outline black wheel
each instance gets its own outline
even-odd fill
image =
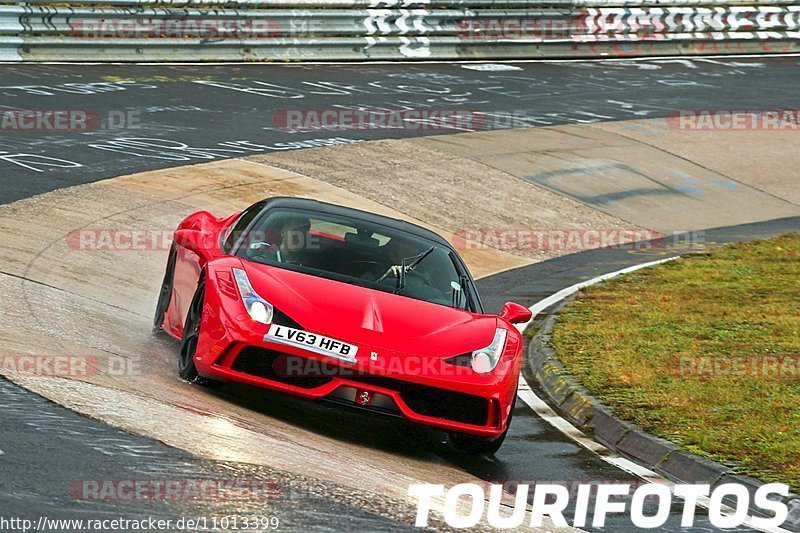
[[[153,323],[153,331],[156,333],[163,331],[162,325],[166,311],[170,301],[173,288],[174,273],[177,254],[177,250],[173,244],[170,250],[164,277],[162,283],[156,308]]]
[[[205,285],[204,280],[201,278],[187,314],[180,345],[180,353],[178,361],[178,372],[180,377],[190,383],[212,388],[220,386],[221,382],[200,376],[194,363],[195,356],[202,318]]]
[[[451,433],[450,438],[451,442],[456,449],[467,452],[484,455],[492,455],[498,451],[502,445],[509,431],[516,403],[516,397],[515,395],[506,425],[506,430],[498,437],[494,439],[487,439],[459,433]]]

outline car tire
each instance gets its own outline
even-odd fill
[[[509,431],[516,403],[516,394],[506,423],[506,430],[498,437],[494,439],[489,439],[458,433],[450,433],[450,441],[455,448],[461,451],[482,455],[493,455],[500,449]]]
[[[153,333],[159,333],[163,331],[162,324],[172,295],[175,265],[177,258],[177,250],[174,243],[170,250],[167,263],[164,277],[161,286],[153,320]]]
[[[180,346],[178,362],[178,374],[186,382],[210,388],[217,388],[223,383],[199,375],[194,360],[200,331],[205,292],[205,282],[202,277],[190,305],[184,325]]]

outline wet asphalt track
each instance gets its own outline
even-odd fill
[[[260,466],[200,459],[193,455],[149,439],[129,434],[86,418],[0,379],[0,425],[3,429],[0,463],[0,516],[31,520],[35,525],[42,516],[50,520],[141,519],[148,517],[160,520],[204,519],[209,531],[213,520],[233,519],[276,518],[282,531],[338,531],[351,528],[361,531],[408,531],[408,524],[363,511],[360,507],[363,496],[355,495],[336,496],[337,489],[315,479],[292,476]],[[194,501],[173,497],[127,499],[131,493],[115,480],[181,481],[179,491],[189,491],[193,487],[211,487],[207,495]],[[250,493],[236,494],[227,486],[236,479],[246,480],[243,489],[252,489]],[[90,484],[110,480],[107,491]],[[45,531],[62,531],[52,526]]]
[[[797,107],[793,96],[800,69],[797,58],[729,59],[714,60],[663,60],[632,62],[518,64],[519,70],[493,73],[469,70],[457,65],[276,66],[272,65],[196,66],[87,66],[41,65],[0,67],[0,109],[82,109],[103,120],[125,120],[129,122],[88,132],[35,132],[3,131],[0,140],[0,204],[63,187],[141,171],[249,154],[333,143],[468,131],[443,128],[408,130],[288,131],[279,127],[282,111],[356,106],[480,111],[486,118],[471,129],[590,122],[662,116],[681,108],[752,109]],[[0,380],[0,426],[4,429],[0,444],[0,515],[87,517],[95,515],[152,515],[172,518],[200,510],[153,503],[89,503],[71,498],[64,487],[76,479],[172,476],[203,473],[206,478],[254,467],[205,461],[148,440],[122,433],[74,414]],[[449,461],[482,478],[496,482],[554,481],[629,482],[634,479],[576,446],[519,403],[509,439],[494,459],[466,457],[441,446],[440,453]],[[655,258],[649,253],[610,251],[575,254],[481,280],[479,289],[491,310],[510,298],[527,305],[577,281]],[[381,530],[400,524],[359,511],[359,506],[315,499],[299,483],[288,505],[275,507],[289,529],[314,528]],[[376,435],[341,436],[326,423],[330,412],[291,400],[289,414],[299,424],[333,432],[333,437],[361,439],[381,447],[383,441],[404,438],[408,429],[389,424]],[[768,235],[800,227],[797,218],[706,233],[707,240],[721,242]],[[204,515],[251,511],[246,506],[202,505]],[[227,392],[258,410],[257,392]],[[630,531],[635,529],[622,517],[610,521],[607,531]],[[117,451],[109,454],[97,449],[97,439],[116,441]],[[665,530],[679,530],[676,512]],[[693,530],[712,530],[701,517]],[[435,435],[419,446],[436,446]],[[270,476],[266,470],[250,476]]]
[[[660,117],[678,109],[750,109],[796,108],[796,80],[800,78],[800,57],[742,59],[660,59],[645,61],[595,62],[517,63],[512,71],[482,72],[451,64],[323,65],[138,66],[122,65],[0,65],[0,113],[15,109],[82,110],[104,125],[90,132],[37,132],[3,129],[0,135],[0,204],[58,188],[136,172],[262,152],[271,152],[330,143],[453,133],[475,129],[518,127]],[[405,129],[365,129],[345,131],[291,131],[283,128],[287,111],[366,108],[459,111],[476,120],[459,129],[408,122]]]

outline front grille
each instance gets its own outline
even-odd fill
[[[294,375],[286,371],[287,367],[285,363],[286,358],[291,356],[275,351],[252,346],[244,347],[230,368],[235,371],[306,389],[312,389],[326,384],[332,380],[329,376],[314,376]]]
[[[488,402],[484,398],[468,394],[408,382],[388,377],[361,374],[354,376],[349,376],[345,379],[397,391],[405,403],[415,412],[421,415],[464,423],[483,426],[487,424],[488,416]]]
[[[439,388],[431,387],[384,376],[377,376],[355,371],[332,362],[321,362],[253,346],[244,347],[230,368],[235,371],[306,389],[312,389],[328,384],[335,376],[349,381],[383,388],[397,392],[410,409],[421,415],[474,425],[484,426],[488,423],[489,404],[486,398]],[[298,376],[298,369],[304,373]],[[305,363],[297,365],[298,361]]]

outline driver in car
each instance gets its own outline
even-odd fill
[[[310,221],[307,217],[299,215],[292,215],[281,219],[277,224],[272,224],[264,232],[265,236],[264,240],[253,242],[248,246],[248,255],[254,258],[259,258],[284,263],[303,265],[307,261],[306,251],[310,246],[310,242],[313,236],[309,234],[310,228]],[[273,237],[268,238],[269,234]]]

